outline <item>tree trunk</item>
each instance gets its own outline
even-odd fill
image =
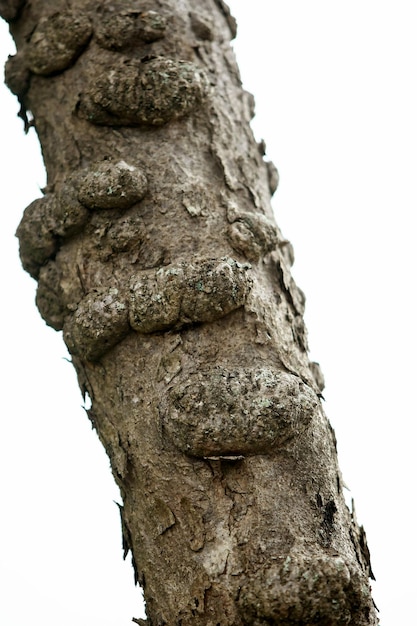
[[[255,143],[249,124],[253,111],[253,96],[243,91],[229,42],[236,26],[223,0],[175,0],[40,1],[1,0],[0,12],[9,22],[19,51],[6,66],[6,80],[22,104],[21,114],[27,124],[36,125],[49,178],[44,196],[27,207],[18,230],[23,267],[38,281],[37,306],[47,323],[64,334],[83,392],[91,401],[89,416],[107,452],[123,499],[121,514],[125,552],[131,551],[136,578],[143,587],[149,626],[307,624],[364,626],[378,623],[367,578],[372,575],[365,535],[344,503],[334,435],[321,406],[322,378],[317,364],[309,363],[303,318],[304,296],[291,279],[292,248],[274,223],[270,202],[278,181],[276,169],[263,159],[263,147]]]

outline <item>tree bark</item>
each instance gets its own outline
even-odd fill
[[[377,625],[368,579],[372,575],[365,534],[344,502],[334,434],[321,407],[322,377],[317,364],[310,363],[303,315],[304,297],[291,278],[292,247],[274,223],[270,200],[279,179],[276,171],[252,136],[253,96],[243,91],[230,43],[236,26],[223,0],[147,0],[143,1],[41,0],[33,3],[9,0],[0,2],[0,13],[8,20],[19,51],[7,63],[5,79],[22,104],[21,115],[39,134],[49,179],[43,196],[27,207],[18,230],[23,267],[38,281],[37,305],[47,324],[63,332],[84,395],[92,400],[88,414],[108,454],[123,501],[121,515],[125,556],[131,550],[135,576],[143,588],[149,626],[231,626],[279,624]]]

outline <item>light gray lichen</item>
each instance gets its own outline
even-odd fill
[[[82,96],[80,110],[92,123],[110,125],[160,125],[187,115],[200,104],[206,95],[208,84],[204,74],[196,65],[187,61],[179,61],[164,57],[158,57],[143,62],[133,59],[121,59],[113,65],[91,75],[88,91]]]
[[[90,209],[127,209],[143,198],[147,190],[147,181],[145,173],[139,168],[129,165],[122,160],[116,163],[106,160],[92,166],[86,173],[80,175],[78,198],[81,203]]]
[[[85,15],[67,10],[63,10],[52,14],[46,17],[41,18],[25,50],[26,64],[33,73],[43,75],[49,75],[60,72],[66,69],[74,62],[88,42],[93,30],[89,20]]]
[[[290,438],[305,430],[318,406],[318,401],[316,393],[298,377],[286,372],[262,368],[257,370],[243,369],[230,371],[220,366],[193,373],[170,389],[168,397],[161,406],[161,416],[164,434],[181,450],[191,456],[206,457],[226,455],[241,455],[259,453],[273,453]]]
[[[130,325],[138,332],[147,333],[165,330],[171,327],[177,328],[190,323],[214,321],[244,305],[252,283],[249,273],[250,266],[241,264],[230,258],[198,260],[169,265],[155,270],[143,272],[132,279],[130,288],[131,292],[130,303]]]

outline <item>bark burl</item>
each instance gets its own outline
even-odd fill
[[[63,332],[84,394],[91,398],[90,418],[107,452],[124,503],[121,509],[125,554],[131,550],[135,574],[144,591],[149,626],[372,625],[378,624],[368,581],[371,573],[365,535],[344,503],[334,435],[321,406],[322,378],[317,365],[309,362],[303,317],[304,297],[291,278],[292,248],[275,224],[269,202],[278,182],[277,172],[254,139],[249,125],[253,112],[253,97],[243,90],[230,44],[236,23],[222,0],[52,0],[1,0],[0,13],[9,21],[18,51],[6,64],[6,81],[21,103],[21,116],[36,126],[49,178],[43,197],[28,206],[18,229],[23,267],[38,281],[37,304],[46,323]]]

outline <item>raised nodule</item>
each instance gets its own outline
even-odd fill
[[[26,209],[16,232],[19,242],[20,257],[24,268],[32,277],[37,278],[39,274],[39,270],[42,265],[58,251],[58,240],[53,225],[53,217],[55,198],[49,195],[35,200]]]
[[[207,82],[202,71],[193,63],[162,57],[159,57],[143,62],[132,59],[122,59],[98,73],[91,76],[90,85],[81,100],[81,110],[88,120],[95,124],[124,126],[135,125],[158,126],[187,115],[203,101],[207,91]]]
[[[229,258],[222,259],[196,260],[163,267],[157,270],[144,271],[134,275],[130,282],[130,298],[115,287],[102,291],[92,291],[79,302],[75,312],[67,317],[64,327],[64,337],[70,352],[91,360],[98,359],[127,335],[130,329],[146,334],[170,329],[177,330],[188,324],[214,321],[243,306],[252,283],[248,271],[250,266],[241,264]]]
[[[166,28],[166,18],[158,12],[151,10],[147,10],[143,11],[139,9],[137,3],[123,1],[117,8],[117,3],[113,3],[110,10],[104,10],[95,29],[95,37],[97,42],[101,47],[112,50],[122,50],[131,46],[136,46],[140,41],[148,43],[152,42],[164,37]]]
[[[229,206],[227,213],[227,218],[230,225],[227,232],[228,238],[233,248],[248,259],[254,261],[258,259],[274,249],[278,244],[278,233],[275,225],[263,215],[259,213],[252,213],[240,211],[234,206]]]
[[[129,331],[127,301],[116,287],[101,291],[95,291],[87,295],[79,304],[75,312],[66,319],[64,326],[64,339],[70,352],[89,361],[94,361],[124,338]]]
[[[142,273],[132,279],[131,284],[130,311],[130,324],[137,332],[148,333],[165,330],[173,327],[177,329],[185,325],[193,323],[209,322],[222,317],[244,305],[252,280],[248,272],[250,266],[241,264],[230,258],[185,261]]]
[[[147,181],[146,176],[142,170],[123,161],[115,163],[108,161],[103,161],[91,167],[88,172],[79,176],[79,185],[78,200],[89,209],[126,209],[142,199],[146,193],[147,187]]]
[[[46,76],[60,72],[66,69],[74,62],[88,42],[92,32],[91,23],[85,15],[68,11],[54,13],[47,17],[42,18],[36,28],[26,48],[25,55],[27,65],[33,73]]]
[[[161,421],[164,435],[185,453],[192,456],[205,457],[256,454],[273,454],[288,439],[304,431],[318,406],[317,395],[296,376],[283,371],[274,371],[267,368],[230,370],[218,366],[188,375],[186,380],[173,386],[161,406]]]
[[[327,626],[364,625],[369,623],[366,616],[370,614],[372,603],[369,590],[364,587],[364,577],[341,557],[335,556],[305,557],[291,553],[284,559],[259,571],[257,579],[251,581],[247,588],[243,588],[239,597],[239,603],[242,607],[243,623],[248,626],[255,624],[278,624],[300,626],[311,624],[322,624]]]

